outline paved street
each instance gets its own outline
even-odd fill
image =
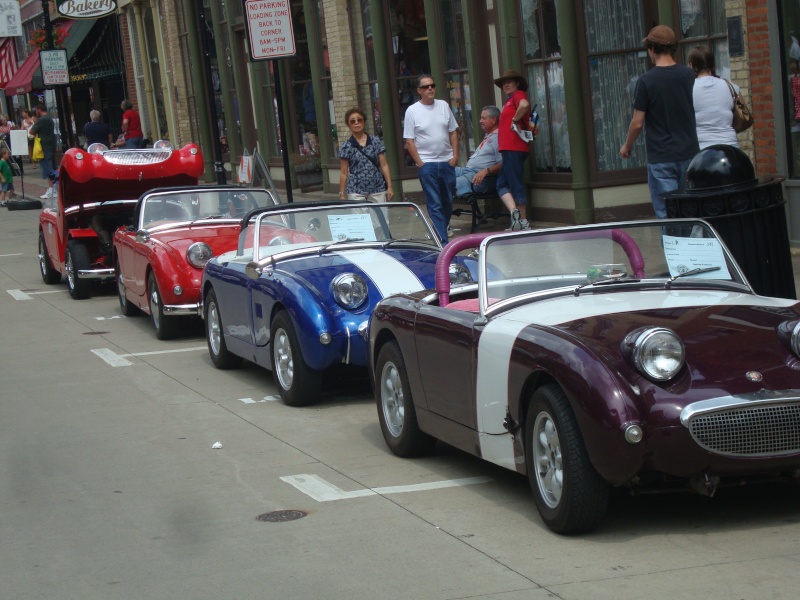
[[[368,383],[358,378],[332,377],[317,405],[295,410],[280,402],[270,373],[250,365],[230,372],[212,368],[199,322],[193,323],[179,340],[156,341],[146,317],[122,318],[114,286],[98,287],[90,300],[72,301],[64,283],[47,287],[40,277],[36,255],[38,210],[0,212],[0,487],[0,597],[11,599],[353,599],[562,599],[679,598],[731,599],[796,598],[800,582],[800,484],[720,489],[714,499],[674,494],[634,497],[614,493],[607,520],[595,534],[567,539],[550,533],[539,520],[526,479],[442,445],[430,458],[405,460],[394,457],[383,443]],[[260,514],[302,510],[303,518],[274,522],[257,520]],[[25,175],[26,196],[42,180]]]

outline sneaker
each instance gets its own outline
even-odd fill
[[[0,202],[0,207],[6,207],[8,203],[8,202],[4,200],[5,201]]]
[[[447,235],[450,240],[453,236],[454,238],[454,232],[451,226],[449,224],[447,227]]]
[[[510,228],[509,228],[504,231],[517,231],[521,229],[520,219],[520,215],[519,210],[516,209],[511,212],[511,224]]]
[[[530,230],[531,228],[528,220],[526,219],[521,219],[520,222],[520,229],[523,230]]]
[[[42,195],[39,197],[42,199],[47,199],[52,198],[53,194],[53,192],[52,188],[48,188],[46,192]]]

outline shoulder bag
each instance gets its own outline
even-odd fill
[[[732,125],[737,134],[749,129],[753,125],[754,121],[752,113],[740,93],[737,93],[731,82],[725,80],[731,93],[733,100],[733,120]]]

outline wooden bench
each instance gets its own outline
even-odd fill
[[[503,207],[502,202],[496,192],[496,186],[492,186],[493,190],[485,192],[473,191],[465,195],[454,197],[454,204],[467,204],[471,208],[455,208],[452,214],[458,217],[465,214],[471,214],[471,224],[470,233],[475,233],[480,225],[490,224],[490,221],[494,222],[502,216],[510,214]],[[488,207],[494,204],[501,208],[494,209],[490,212]],[[496,182],[496,177],[492,177],[491,179]]]

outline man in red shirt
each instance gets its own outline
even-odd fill
[[[121,104],[121,109],[123,110],[122,131],[125,142],[125,148],[132,149],[144,148],[144,140],[139,113],[133,109],[133,104],[128,100],[123,100]]]

